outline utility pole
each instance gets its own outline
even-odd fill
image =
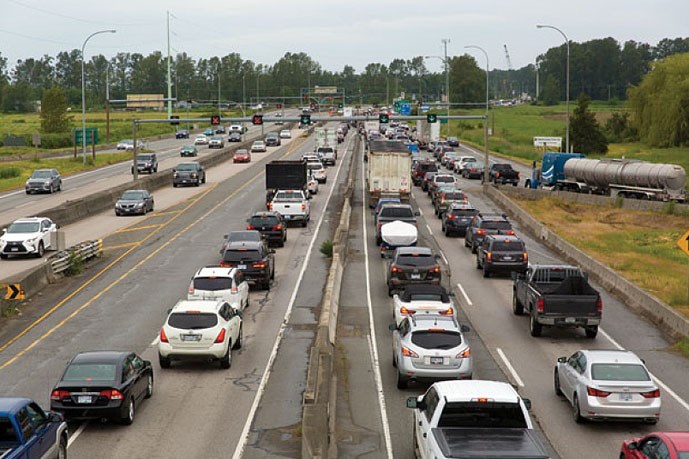
[[[446,79],[446,91],[447,113],[448,118],[447,121],[447,133],[448,137],[450,133],[450,125],[449,121],[450,109],[450,104],[449,81],[449,69],[447,53],[447,46],[451,39],[441,39],[444,46],[444,60]]]
[[[108,64],[106,67],[106,98],[105,102],[106,114],[106,144],[110,144],[110,103],[109,98],[110,100],[109,91],[109,71],[110,65],[108,60]]]
[[[168,96],[167,111],[168,119],[170,119],[172,115],[172,92],[171,85],[172,87],[171,78],[171,57],[170,34],[170,13],[171,12],[167,11],[167,98]]]

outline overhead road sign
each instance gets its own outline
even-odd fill
[[[253,125],[262,125],[263,123],[263,115],[256,114],[252,116],[251,121]]]
[[[426,113],[430,110],[430,106],[427,104],[422,104],[420,107],[420,109],[422,113]]]
[[[325,86],[315,86],[313,89],[313,93],[318,94],[335,94],[338,92],[337,87]]]

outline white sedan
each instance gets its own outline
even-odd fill
[[[280,138],[289,139],[291,138],[291,131],[286,129],[280,131],[279,136]]]
[[[11,256],[31,254],[39,258],[42,258],[46,249],[52,248],[51,243],[52,238],[51,235],[57,231],[58,227],[51,219],[43,217],[32,217],[18,219],[9,226],[0,237],[0,258],[5,259]]]
[[[307,180],[307,189],[311,195],[315,195],[318,193],[319,187],[319,183],[313,175],[310,175]]]
[[[194,144],[197,145],[207,145],[209,142],[208,137],[203,134],[199,134],[195,137]]]
[[[266,142],[258,140],[254,141],[251,147],[251,151],[252,153],[257,152],[266,152],[267,150]]]

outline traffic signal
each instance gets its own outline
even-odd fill
[[[300,123],[303,125],[310,125],[311,121],[311,116],[307,114],[302,114],[300,118]]]
[[[221,123],[221,117],[218,115],[212,115],[210,119],[210,124],[213,125],[220,125]]]
[[[276,106],[277,109],[281,109],[282,108],[282,104],[281,103],[277,103]]]
[[[170,122],[171,125],[179,125],[179,116],[177,115],[171,115],[170,118],[171,121]]]
[[[255,125],[262,125],[263,123],[263,115],[258,114],[254,114],[252,117],[252,124]]]
[[[380,113],[379,116],[379,122],[385,124],[389,123],[389,115],[386,113]]]
[[[339,102],[341,103],[338,103],[338,108],[343,108],[343,103]]]
[[[427,114],[427,122],[430,123],[436,123],[437,121],[437,115],[435,114]]]

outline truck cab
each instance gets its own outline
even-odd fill
[[[67,425],[62,415],[52,412],[45,412],[32,399],[15,397],[0,397],[0,459],[21,459],[58,458],[66,458],[68,437]]]

